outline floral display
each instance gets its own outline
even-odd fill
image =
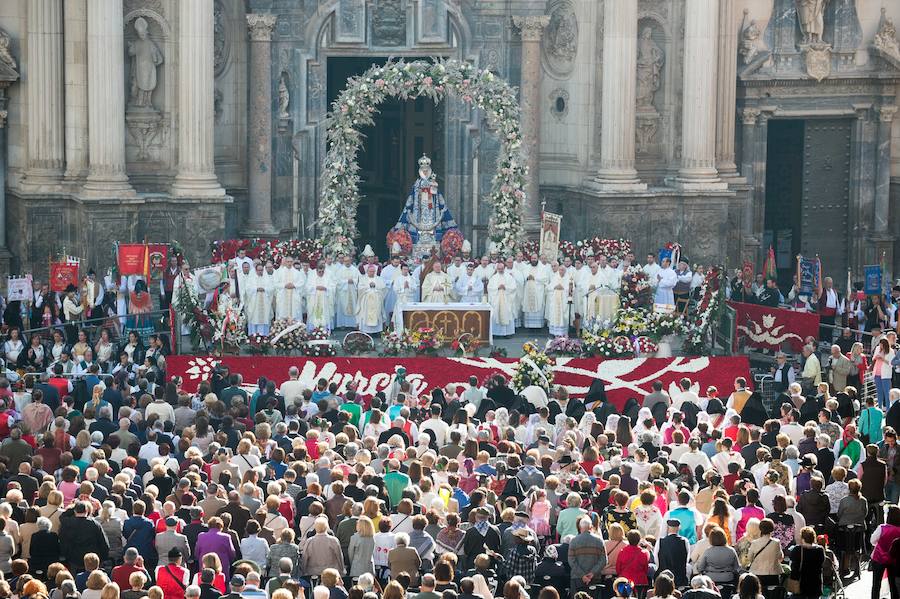
[[[442,340],[435,329],[428,327],[421,327],[407,334],[406,345],[408,350],[417,354],[436,354],[442,345]]]
[[[413,243],[412,238],[408,230],[404,229],[391,229],[388,233],[386,239],[388,248],[392,248],[395,242],[399,244],[402,252],[405,255],[411,255],[413,250]]]
[[[602,331],[595,333],[586,330],[582,330],[582,338],[585,355],[609,358],[617,358],[632,357],[634,354],[634,347],[630,339],[626,336],[613,334],[608,331]]]
[[[248,257],[265,261],[271,259],[278,267],[283,256],[290,256],[296,260],[308,262],[313,266],[322,256],[323,247],[320,241],[312,239],[293,239],[282,241],[255,238],[249,239],[218,240],[211,244],[211,255],[212,265],[226,262],[236,257],[239,250],[244,249]]]
[[[320,327],[316,327],[306,335],[306,342],[302,345],[301,350],[302,355],[309,357],[331,357],[337,355],[337,345],[330,341],[330,334],[328,330]]]
[[[456,255],[462,247],[463,241],[463,237],[459,229],[451,229],[444,234],[441,241],[441,251],[442,255],[446,260]]]
[[[702,353],[704,349],[704,341],[712,324],[719,316],[720,309],[723,303],[722,282],[724,278],[724,268],[717,266],[709,269],[700,288],[700,300],[689,316],[687,328],[687,336],[685,340],[685,350],[691,353],[698,354]]]
[[[272,324],[270,330],[270,343],[277,353],[283,355],[288,355],[294,352],[302,349],[306,339],[306,328],[303,324],[287,319],[277,319]]]
[[[185,325],[189,327],[193,344],[198,347],[202,345],[208,347],[212,341],[214,329],[213,322],[208,313],[203,308],[194,285],[181,285],[175,298],[175,310],[181,315]]]
[[[529,378],[532,384],[539,386],[549,393],[553,384],[555,360],[546,353],[539,350],[536,342],[526,342],[523,346],[523,355],[516,364],[512,380],[512,387],[519,392],[525,387],[525,377]]]
[[[576,357],[582,355],[584,349],[582,340],[570,338],[566,336],[559,336],[547,341],[545,351],[548,355],[555,356],[567,356]]]
[[[463,334],[458,338],[449,343],[449,348],[453,351],[454,355],[461,357],[478,357],[478,351],[482,344],[480,340],[469,334]]]
[[[652,338],[645,336],[640,336],[635,338],[633,346],[636,355],[644,357],[657,353],[659,349],[659,345]]]
[[[601,255],[612,256],[622,259],[626,253],[633,252],[633,245],[631,241],[623,238],[613,239],[606,239],[599,237],[570,243],[567,242],[559,244],[564,256],[574,259],[579,258],[584,259],[590,254],[597,256]]]
[[[246,319],[242,311],[231,307],[227,307],[218,315],[218,319],[214,322],[213,344],[223,351],[227,350],[237,353],[243,345],[248,342]]]
[[[374,349],[374,340],[367,334],[362,332],[356,331],[346,335],[342,343],[343,350],[348,355],[358,355],[370,352]]]
[[[399,356],[405,354],[407,350],[406,336],[404,334],[392,331],[386,331],[382,334],[381,343],[381,356]]]
[[[649,312],[647,316],[647,334],[654,339],[658,340],[665,336],[680,334],[684,332],[684,321],[680,314],[674,313]]]
[[[650,282],[646,273],[640,266],[633,265],[624,270],[621,282],[620,296],[622,304],[627,307],[636,308],[645,308],[652,305],[652,291]]]
[[[247,346],[248,352],[252,355],[268,355],[272,347],[268,336],[267,336],[257,334],[248,336],[248,342]]]
[[[519,105],[515,91],[505,81],[488,70],[478,69],[469,63],[451,59],[433,62],[392,60],[381,66],[374,66],[361,76],[349,78],[347,87],[333,103],[327,127],[327,153],[324,160],[318,226],[326,253],[333,255],[350,252],[357,236],[356,215],[360,199],[358,186],[360,179],[357,155],[363,142],[361,128],[373,124],[378,105],[390,97],[398,97],[404,100],[425,97],[438,101],[449,92],[467,105],[483,110],[489,125],[499,137],[501,146],[496,172],[488,200],[495,210],[489,222],[493,240],[503,254],[511,254],[522,239],[521,207],[525,199],[524,187],[526,174],[519,120]]]
[[[644,335],[649,332],[649,315],[647,311],[635,308],[629,308],[621,308],[616,312],[612,328],[612,332],[630,337]]]

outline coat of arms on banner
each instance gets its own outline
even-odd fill
[[[808,45],[804,52],[805,63],[807,74],[818,82],[820,82],[831,74],[831,47],[826,44]]]

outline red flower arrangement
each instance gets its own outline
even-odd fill
[[[450,229],[443,234],[441,242],[441,247],[442,255],[446,258],[452,257],[461,249],[463,241],[463,237],[461,233],[458,229]]]
[[[404,255],[411,255],[413,248],[413,243],[410,233],[404,229],[392,229],[386,236],[387,245],[389,249],[393,246],[394,242],[398,242]]]

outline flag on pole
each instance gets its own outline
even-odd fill
[[[58,292],[64,292],[69,285],[78,286],[79,272],[79,262],[76,258],[70,257],[66,257],[59,261],[50,263],[50,283],[51,291]]]
[[[118,266],[119,274],[123,276],[134,275],[142,275],[149,279],[149,265],[148,246],[145,244],[119,244],[118,249]]]
[[[767,256],[764,263],[763,272],[765,279],[777,280],[777,268],[774,248],[770,245]]]

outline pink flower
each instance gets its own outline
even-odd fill
[[[470,80],[468,79],[464,79],[461,84],[464,87],[468,87],[470,83]]]
[[[380,89],[384,87],[385,86],[385,82],[383,79],[379,79],[375,81],[375,86]]]
[[[430,86],[433,84],[433,80],[432,77],[428,76],[424,78],[423,82],[426,86]]]
[[[473,99],[472,98],[470,95],[466,94],[462,96],[462,100],[467,103],[471,103]]]
[[[344,114],[348,113],[349,109],[347,105],[341,105],[341,112]]]

